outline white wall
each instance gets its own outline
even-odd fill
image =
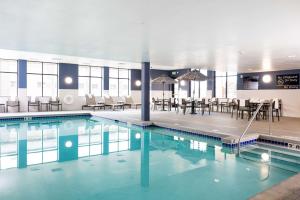
[[[274,98],[278,98],[282,100],[283,116],[296,117],[300,117],[300,89],[286,89],[284,90],[278,89],[274,90],[237,90],[237,98],[245,98],[243,99],[252,98],[269,99]]]

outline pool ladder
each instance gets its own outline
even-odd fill
[[[259,111],[264,104],[264,102],[261,102],[254,113],[248,124],[246,128],[243,132],[241,136],[239,137],[238,144],[238,155],[240,155],[240,146],[242,138],[245,136],[248,130],[251,126],[254,120],[259,112]],[[272,107],[273,99],[272,99],[268,102],[270,103],[269,108],[269,129],[268,131],[270,136],[271,134],[271,129],[272,113]]]

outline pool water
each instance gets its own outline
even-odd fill
[[[231,150],[222,147],[220,141],[196,136],[186,135],[178,132],[156,127],[142,128],[133,126],[129,127],[122,123],[86,116],[72,117],[36,119],[31,121],[0,121],[0,156],[0,200],[24,199],[37,200],[48,199],[79,200],[120,199],[124,200],[147,199],[184,199],[209,199],[236,200],[246,199],[296,174],[298,170],[289,170],[236,156]]]

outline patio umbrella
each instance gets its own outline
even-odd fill
[[[177,78],[179,80],[183,80],[194,81],[193,97],[194,100],[195,90],[195,81],[205,81],[207,80],[207,76],[206,76],[199,71],[198,70],[195,70],[188,72],[185,74]]]
[[[162,75],[152,80],[152,83],[157,84],[163,84],[163,100],[164,98],[164,88],[165,84],[172,84],[176,83],[176,81],[170,77],[166,75]]]

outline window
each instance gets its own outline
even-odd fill
[[[192,93],[191,95],[193,96],[193,92],[195,92],[194,98],[205,98],[207,94],[207,81],[191,81],[191,93]],[[200,69],[200,72],[204,75],[207,76],[207,70],[203,69]],[[199,70],[199,69],[195,69],[198,70]]]
[[[8,60],[0,59],[0,96],[17,96],[18,87],[17,83],[17,65],[18,65],[16,60]]]
[[[228,71],[227,76],[227,98],[236,98],[237,96],[237,73],[229,73]]]
[[[38,96],[43,96],[56,97],[58,94],[58,64],[54,63],[32,62],[28,62],[27,65],[27,96],[35,97]]]
[[[79,75],[78,84],[79,92],[78,90],[79,96],[84,96],[87,94],[93,94],[96,96],[102,96],[102,67],[92,66],[79,66]]]
[[[216,97],[219,98],[226,98],[226,72],[222,72],[216,71]]]
[[[221,98],[236,98],[237,93],[236,92],[237,78],[237,74],[236,73],[232,73],[220,72],[216,71],[216,97]]]
[[[127,69],[111,68],[109,70],[109,95],[112,96],[126,96],[130,95],[130,70]]]

